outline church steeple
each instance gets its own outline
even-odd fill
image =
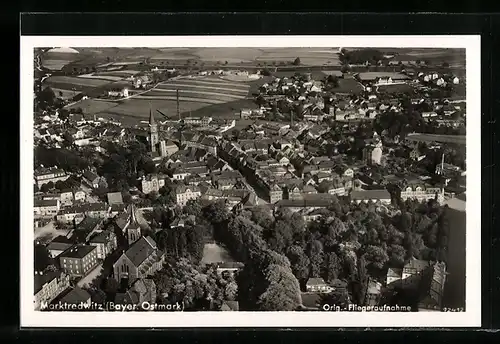
[[[150,108],[149,121],[149,125],[151,126],[156,125],[155,122],[154,116],[152,110],[151,105],[150,103]]]
[[[159,141],[158,132],[158,127],[155,121],[151,106],[151,103],[150,105],[149,128],[150,134],[150,138],[151,152],[156,152],[157,150],[157,145]]]

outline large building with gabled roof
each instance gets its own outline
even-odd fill
[[[150,237],[141,236],[138,240],[133,243],[118,259],[113,266],[114,278],[120,282],[127,280],[129,284],[133,283],[139,278],[143,278],[147,276],[151,276],[162,268],[164,261],[164,253],[158,249],[156,242]]]

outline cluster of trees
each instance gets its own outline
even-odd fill
[[[239,294],[240,309],[253,310],[281,311],[286,310],[294,310],[301,304],[300,285],[293,273],[288,258],[271,249],[262,237],[263,228],[246,217],[229,213],[226,208],[224,202],[214,202],[203,209],[204,216],[211,222],[214,228],[214,237],[221,242],[224,243],[234,257],[246,265],[237,278]]]
[[[365,49],[361,49],[348,51],[343,48],[339,55],[339,59],[342,64],[362,64],[368,61],[371,64],[376,64],[380,61],[384,60],[384,54],[380,51],[376,49],[370,48]]]
[[[173,304],[177,302],[184,305],[184,310],[218,310],[224,300],[233,301],[237,299],[238,289],[238,285],[233,275],[229,273],[218,274],[215,266],[208,266],[204,268],[193,264],[190,260],[183,258],[176,260],[172,259],[167,262],[164,268],[155,275],[153,279],[156,284],[159,302],[167,304]]]
[[[72,189],[81,185],[81,182],[79,178],[72,175],[67,180],[63,181],[59,181],[55,182],[55,183],[51,181],[42,185],[39,190],[40,191],[45,193],[46,192],[55,188],[59,191],[65,190]]]
[[[57,166],[62,169],[66,171],[76,173],[87,168],[91,166],[91,164],[88,160],[81,156],[75,151],[64,148],[52,148],[46,147],[42,145],[35,146],[34,156],[35,162],[35,166],[41,166],[41,165],[49,167],[53,166]]]

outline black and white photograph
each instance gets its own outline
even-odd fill
[[[227,326],[353,327],[370,326],[480,326],[481,274],[481,201],[479,36],[309,36],[115,37],[21,37],[21,281],[21,317],[26,326],[222,327]]]

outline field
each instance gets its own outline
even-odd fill
[[[44,81],[44,83],[49,85],[54,84],[68,84],[77,86],[90,87],[96,87],[101,86],[110,82],[109,80],[95,79],[75,77],[63,76],[51,76]]]
[[[199,48],[75,48],[80,53],[46,53],[42,55],[43,65],[50,69],[59,70],[66,65],[77,67],[85,65],[108,66],[115,66],[136,65],[147,59],[154,63],[170,62],[175,63],[185,63],[189,61],[210,64],[237,64],[241,65],[274,64],[289,64],[299,57],[303,66],[323,66],[327,65],[336,66],[340,65],[337,53],[338,48],[209,48],[201,47]]]
[[[234,101],[246,98],[249,94],[250,85],[246,83],[240,83],[221,79],[214,77],[204,77],[202,78],[182,78],[168,81],[160,84],[151,90],[134,97],[134,99],[176,101],[176,91],[179,90],[179,99],[184,110],[186,104],[191,109],[198,109],[189,106],[190,102],[205,104],[220,104]]]
[[[112,82],[115,81],[119,81],[123,79],[125,77],[119,76],[107,75],[87,74],[81,74],[83,75],[79,75],[78,78],[94,79],[99,80],[104,80]]]
[[[351,78],[347,79],[339,79],[339,87],[332,90],[335,92],[338,93],[350,93],[357,94],[362,92],[363,88],[360,83],[359,83],[354,79]]]

